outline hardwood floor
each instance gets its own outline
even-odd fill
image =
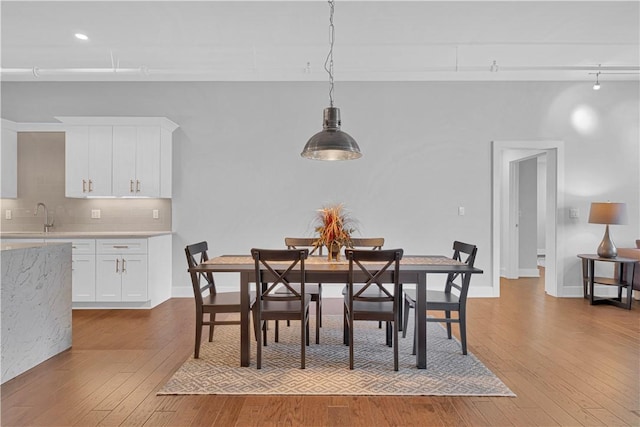
[[[587,300],[548,298],[537,279],[503,280],[500,299],[471,299],[468,304],[468,348],[517,394],[517,398],[501,397],[260,396],[156,396],[155,393],[193,351],[194,308],[191,299],[172,299],[152,310],[76,310],[73,314],[73,347],[1,386],[1,426],[247,426],[251,425],[358,426],[417,425],[422,426],[578,426],[583,425],[640,426],[640,302],[634,301],[632,311],[610,306],[589,306]],[[324,309],[327,314],[341,312],[340,300],[325,300]]]

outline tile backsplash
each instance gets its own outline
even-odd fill
[[[171,199],[77,199],[65,197],[65,147],[64,132],[20,132],[18,136],[18,199],[0,199],[0,230],[5,232],[28,231],[42,231],[44,222],[44,213],[41,208],[35,217],[34,211],[38,202],[46,203],[49,213],[49,219],[53,218],[54,226],[51,231],[65,232],[70,231],[171,231]],[[92,218],[92,211],[100,210],[100,219]],[[7,219],[7,210],[10,210],[11,219]],[[152,218],[156,209],[158,218]]]

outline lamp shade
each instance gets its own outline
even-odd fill
[[[626,203],[598,202],[592,202],[588,222],[596,224],[627,224],[627,214]]]
[[[348,160],[357,159],[362,156],[359,146],[351,136],[340,130],[341,121],[339,108],[333,107],[328,107],[324,109],[323,120],[323,130],[317,133],[310,138],[306,144],[301,154],[302,157],[317,160]]]

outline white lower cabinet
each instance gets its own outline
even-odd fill
[[[144,238],[100,239],[82,238],[76,239],[54,238],[30,238],[2,239],[2,243],[34,243],[55,242],[72,244],[72,300],[74,308],[151,308],[171,298],[171,256],[172,236],[168,234]]]
[[[147,239],[101,239],[97,241],[96,272],[96,293],[97,301],[114,302],[142,302],[148,300],[148,278]]]

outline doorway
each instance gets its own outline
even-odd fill
[[[558,283],[563,273],[562,267],[558,262],[558,212],[563,203],[564,167],[564,145],[562,141],[493,141],[493,260],[492,283],[495,297],[500,295],[500,276],[517,276],[518,264],[518,217],[517,192],[512,190],[517,182],[517,162],[535,156],[545,156],[547,161],[544,179],[546,192],[545,209],[545,230],[544,234],[545,248],[545,293],[554,296],[560,296]]]

